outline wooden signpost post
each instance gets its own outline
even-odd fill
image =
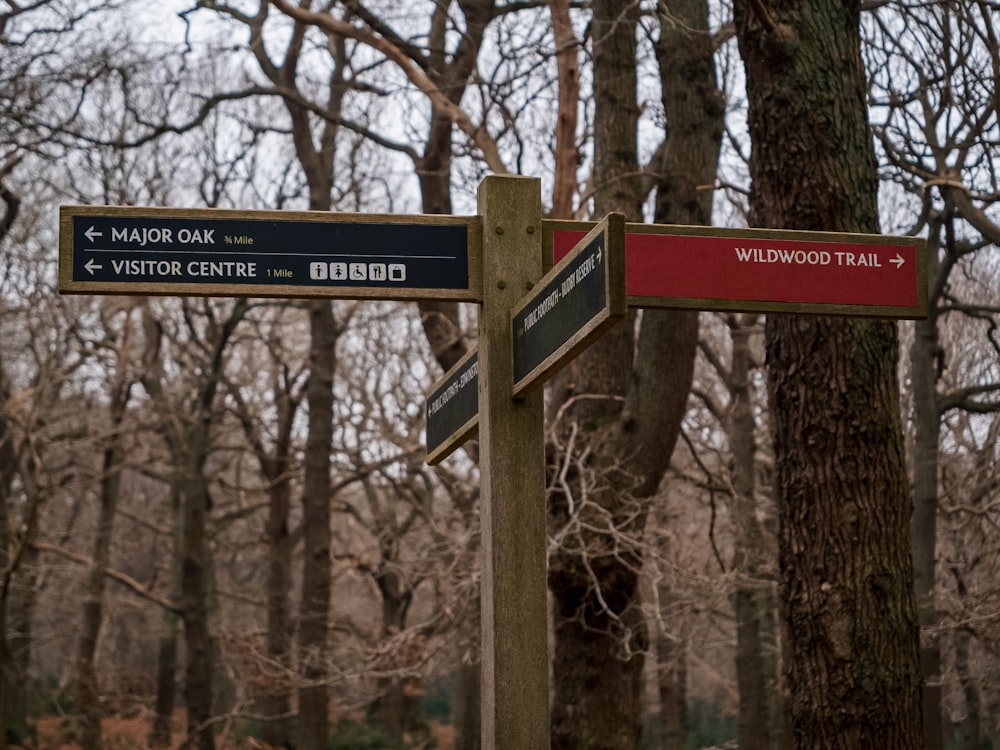
[[[482,541],[482,750],[545,750],[549,747],[545,476],[541,384],[624,315],[628,306],[912,317],[924,317],[927,309],[926,269],[922,241],[911,238],[625,224],[623,216],[612,214],[599,224],[542,221],[539,180],[497,176],[484,179],[478,193],[479,217],[71,206],[60,209],[59,290],[70,293],[479,301],[479,344],[429,390],[426,403],[428,463],[439,463],[479,429],[480,441]]]

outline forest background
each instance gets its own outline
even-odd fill
[[[824,341],[861,328],[744,313],[644,312],[629,319],[546,390],[553,748],[697,748],[736,739],[742,749],[800,747],[810,690],[795,669],[831,643],[801,644],[785,628],[807,600],[867,588],[895,602],[902,580],[919,615],[924,747],[1000,747],[1000,471],[1000,255],[997,169],[1000,59],[995,1],[831,3],[595,2],[217,2],[5,1],[0,5],[0,285],[0,743],[32,744],[42,716],[58,716],[61,738],[87,748],[110,746],[108,718],[139,719],[142,746],[479,747],[479,482],[475,444],[433,470],[422,461],[424,390],[476,341],[475,307],[433,303],[59,296],[55,291],[58,205],[82,204],[471,214],[485,174],[540,176],[546,216],[589,219],[617,209],[633,220],[737,227],[774,221],[754,191],[785,164],[816,165],[819,200],[835,204],[819,154],[779,135],[756,140],[752,60],[777,71],[811,42],[828,41],[809,21],[847,14],[863,63],[866,147],[875,146],[880,231],[927,239],[931,311],[927,321],[898,324],[899,355],[885,354],[902,391],[875,401],[897,413],[905,455],[909,571],[873,585],[860,568],[797,590],[783,458],[806,433],[790,432],[774,387],[785,375],[775,343],[816,327]],[[816,86],[766,100],[764,108],[820,112],[820,132],[845,113],[814,105],[838,46],[811,69]],[[860,696],[869,676],[858,644],[877,639],[878,622],[858,618],[848,636]],[[843,492],[827,505],[864,527],[868,506]],[[844,448],[861,482],[877,459],[860,443]],[[837,519],[808,518],[814,540],[836,535]],[[803,191],[788,190],[791,212],[808,213]],[[833,707],[864,724],[864,707],[844,702]]]

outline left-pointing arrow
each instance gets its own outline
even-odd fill
[[[92,276],[96,270],[102,270],[103,266],[100,264],[95,263],[94,259],[89,259],[84,267]]]
[[[96,237],[102,237],[104,233],[96,231],[95,227],[91,225],[84,233],[86,237],[91,241],[89,242],[94,242]]]

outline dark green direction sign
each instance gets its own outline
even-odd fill
[[[158,208],[63,206],[60,214],[60,292],[83,293],[406,299],[449,299],[475,301],[481,297],[478,218],[429,215],[412,216],[316,212],[197,210]]]
[[[543,277],[535,289],[515,306],[511,314],[513,338],[514,398],[538,386],[591,343],[618,319],[626,314],[627,304],[625,286],[624,215],[610,213]]]
[[[472,349],[431,388],[426,400],[426,431],[427,463],[432,466],[438,464],[475,433],[478,428],[478,349]]]

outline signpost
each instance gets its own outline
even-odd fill
[[[59,291],[82,293],[410,299],[448,299],[474,301],[481,299],[479,218],[430,215],[412,216],[318,212],[197,210],[157,208],[67,206],[61,207]]]
[[[549,745],[545,498],[542,383],[624,314],[629,306],[859,315],[920,318],[927,314],[926,264],[922,240],[866,235],[625,224],[623,216],[613,213],[600,223],[542,221],[539,180],[513,177],[488,177],[479,187],[479,217],[415,216],[313,212],[196,210],[120,207],[62,207],[60,218],[59,291],[70,293],[453,300],[479,302],[479,344],[430,389],[426,404],[428,463],[440,462],[479,429],[481,445],[482,541],[482,749],[546,750]],[[543,257],[558,261],[544,277]]]
[[[628,303],[630,307],[670,307],[716,310],[834,314],[899,318],[922,318],[927,316],[927,275],[923,239],[859,234],[658,225],[630,224],[626,225],[626,258]],[[558,262],[593,223],[548,221],[545,227],[547,255]]]

